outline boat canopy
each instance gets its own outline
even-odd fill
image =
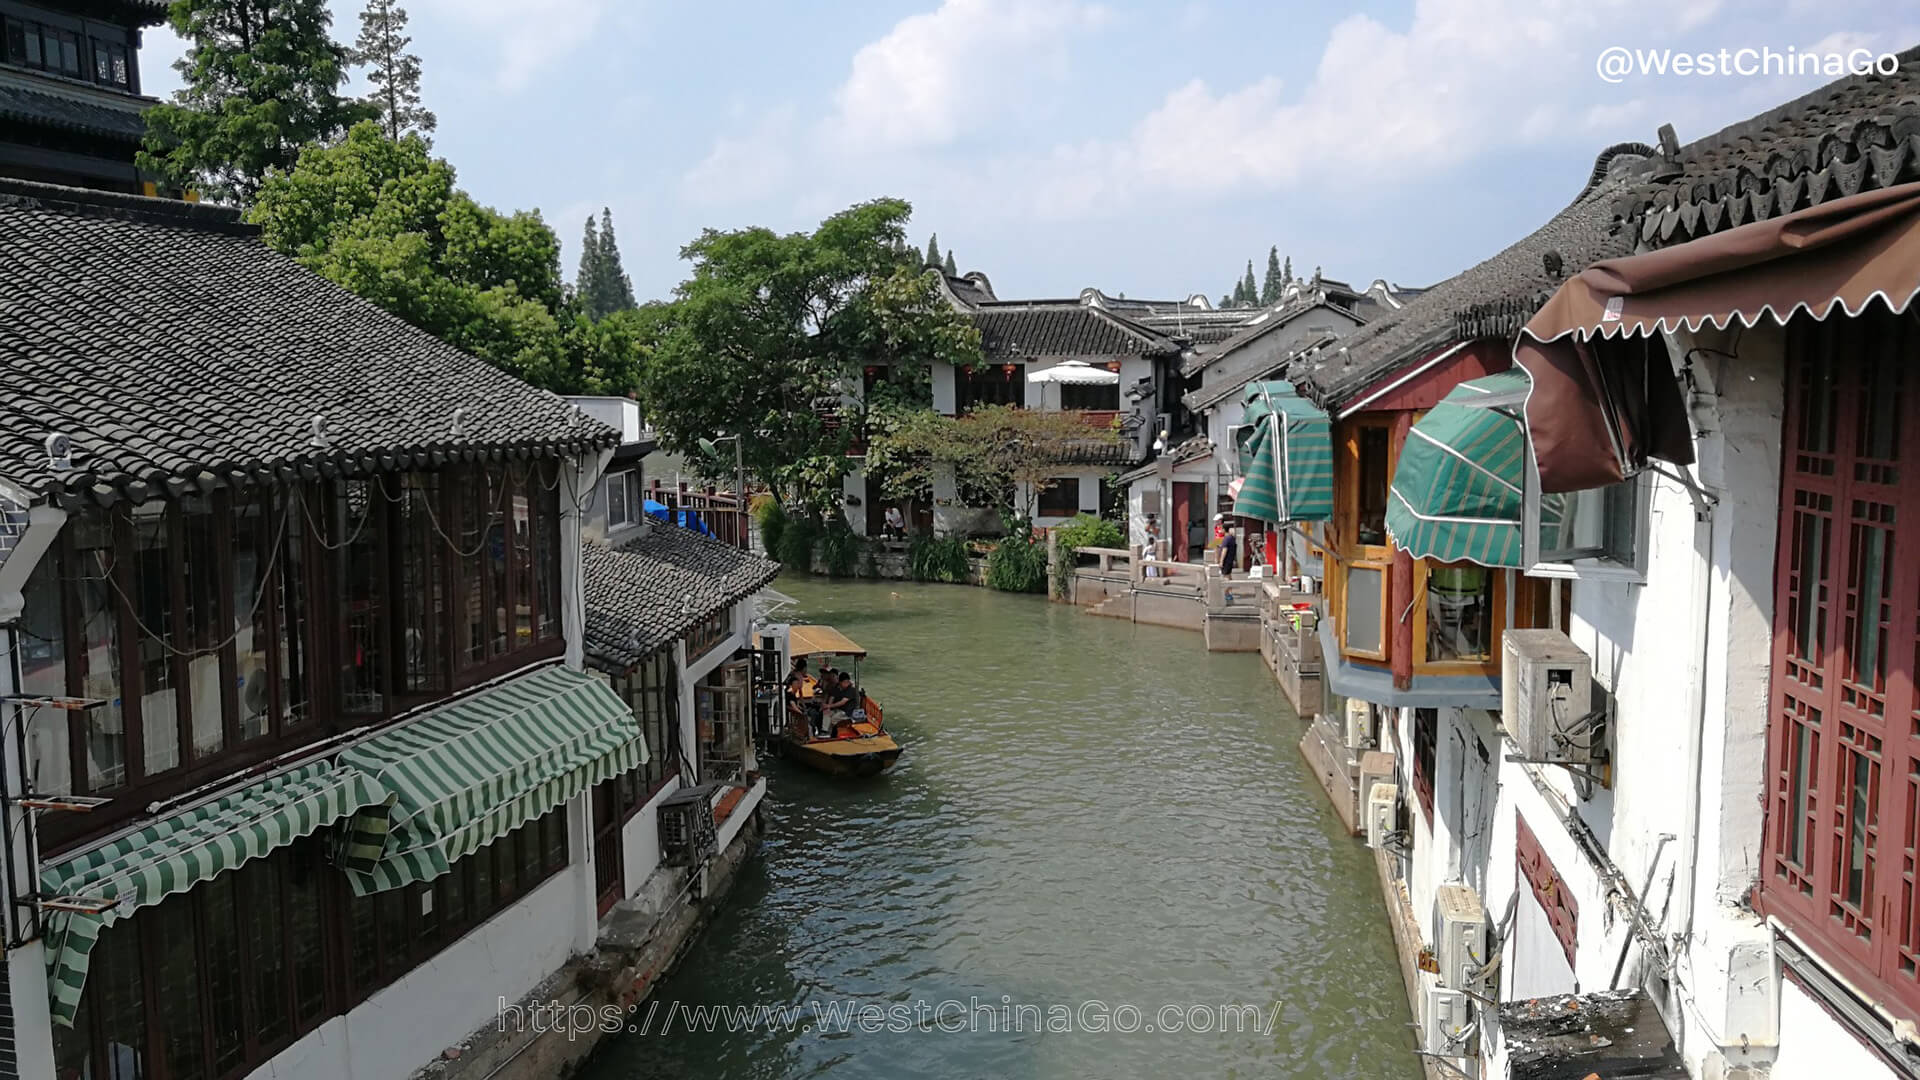
[[[789,628],[789,656],[838,655],[864,658],[867,654],[865,649],[829,625],[795,624]]]

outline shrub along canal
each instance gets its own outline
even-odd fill
[[[834,624],[873,652],[861,675],[907,750],[895,772],[873,781],[837,782],[773,761],[767,841],[712,926],[654,997],[650,1032],[611,1039],[585,1074],[591,1080],[655,1077],[1154,1077],[1180,1075],[1388,1080],[1418,1077],[1407,1012],[1369,854],[1341,831],[1295,747],[1302,728],[1256,656],[1206,654],[1197,635],[1086,616],[1074,608],[970,587],[788,579],[777,585],[800,601],[796,619]],[[690,1007],[793,1007],[796,1024],[727,1016],[711,1031],[687,1031]],[[819,1017],[876,1004],[843,1025]],[[1255,1005],[1254,1016],[1220,1008]]]

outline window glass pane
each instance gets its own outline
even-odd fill
[[[76,558],[73,574],[81,636],[81,695],[107,702],[81,714],[86,740],[87,791],[101,792],[124,786],[127,778],[121,668],[122,656],[118,613],[122,604],[111,574],[116,561],[112,545],[112,530],[106,520],[94,512],[74,518],[67,527],[73,532]]]
[[[1382,612],[1384,581],[1384,569],[1369,567],[1353,567],[1347,572],[1346,595],[1346,608],[1344,622],[1347,648],[1354,651],[1374,653],[1383,652],[1383,625]]]
[[[534,591],[532,548],[532,502],[526,483],[534,478],[530,475],[517,481],[511,497],[510,533],[512,561],[514,607],[512,648],[518,649],[534,643],[535,630],[532,619]]]
[[[1481,661],[1491,658],[1493,587],[1492,572],[1480,566],[1460,565],[1456,566],[1433,566],[1428,570],[1426,591],[1427,659],[1431,662],[1454,661]]]
[[[458,474],[455,486],[458,518],[462,525],[458,534],[464,611],[460,644],[460,654],[463,664],[471,665],[485,661],[487,640],[485,610],[485,546],[484,525],[487,508],[485,502],[486,490],[476,471],[466,470]]]
[[[26,37],[25,27],[18,21],[13,19],[4,19],[6,57],[9,62],[25,64],[27,60]]]
[[[238,962],[240,958],[236,897],[237,873],[224,873],[197,887],[204,912],[207,962],[205,970],[212,1033],[213,1073],[220,1076],[238,1065],[244,1056],[245,1038],[242,1005],[242,972]]]
[[[384,984],[392,981],[411,967],[407,926],[407,903],[412,897],[412,889],[399,888],[375,894],[375,906],[379,923],[378,934],[381,969],[379,981]],[[372,936],[373,927],[368,927],[368,936]]]
[[[396,531],[402,545],[400,594],[405,650],[403,676],[405,689],[412,693],[429,693],[445,689],[449,683],[443,658],[446,646],[447,612],[443,553],[447,547],[438,537],[431,507],[439,497],[439,476],[431,474],[410,474],[398,481],[400,496],[396,504]]]
[[[538,485],[533,493],[535,508],[535,563],[534,570],[539,597],[538,610],[538,637],[544,641],[560,637],[561,604],[559,527],[560,523],[558,465],[547,465],[535,474]]]
[[[142,1080],[147,1074],[145,1057],[147,1049],[144,988],[139,931],[130,924],[102,934],[90,959],[86,996],[98,1024],[106,1060],[104,1075],[110,1080]]]
[[[625,472],[609,475],[602,485],[606,500],[607,518],[609,526],[619,526],[628,523],[628,487],[625,481]]]
[[[287,913],[282,903],[281,878],[286,859],[278,855],[248,863],[239,873],[244,896],[240,911],[245,937],[248,989],[253,1009],[253,1033],[260,1046],[274,1046],[290,1033],[289,984],[282,920]]]
[[[149,934],[157,966],[153,978],[156,1007],[156,1025],[167,1075],[174,1080],[201,1080],[209,1075],[206,1069],[197,943],[192,906],[194,895],[188,892],[148,910],[142,933]]]
[[[61,582],[61,561],[57,545],[43,556],[24,586],[24,609],[16,637],[21,691],[30,696],[58,697],[67,694],[67,664]],[[34,791],[50,793],[73,793],[71,736],[78,714],[62,709],[28,706],[23,711],[28,718],[27,753]]]
[[[1385,517],[1390,479],[1390,433],[1386,428],[1369,426],[1358,430],[1358,485],[1357,540],[1362,545],[1382,545],[1386,544]]]
[[[111,83],[111,72],[110,51],[106,46],[96,40],[94,44],[93,53],[96,82]]]
[[[276,562],[277,614],[280,679],[280,705],[283,727],[295,728],[310,716],[306,642],[308,630],[307,590],[305,585],[307,510],[304,491],[295,489],[276,499],[275,525],[282,538]]]
[[[384,609],[385,549],[380,509],[375,486],[363,480],[343,480],[336,485],[334,528],[342,546],[338,552],[340,651],[338,659],[340,700],[344,712],[378,715],[385,709],[386,613]]]
[[[137,513],[132,526],[134,547],[133,594],[137,647],[142,683],[141,711],[145,769],[149,776],[180,765],[179,695],[175,674],[172,589],[175,583],[169,531],[164,505],[148,504],[149,513]]]
[[[220,609],[222,588],[213,514],[203,499],[183,500],[179,519],[185,604],[183,612],[186,636],[187,698],[195,759],[218,753],[225,745],[223,706],[225,685],[220,663],[226,632]]]
[[[325,863],[323,842],[310,838],[294,846],[286,855],[289,866],[286,882],[287,924],[292,946],[292,962],[294,1014],[302,1030],[325,1016],[325,971],[322,920],[322,883],[333,869]]]
[[[497,471],[489,471],[486,476],[485,566],[488,579],[490,616],[489,627],[491,655],[501,655],[507,650],[509,641],[509,596],[507,536],[506,518],[509,511],[507,474],[504,467]]]
[[[465,929],[469,922],[467,882],[468,870],[466,866],[457,866],[436,881],[439,894],[440,917],[444,940],[449,943],[457,938]]]
[[[77,37],[69,32],[60,32],[60,59],[59,68],[64,74],[79,75],[81,71],[79,57]]]
[[[267,599],[267,575],[270,570],[274,525],[271,502],[260,498],[237,499],[233,517],[231,547],[233,596],[232,601],[232,628],[240,739],[249,740],[268,734],[272,712],[271,659],[269,651],[272,642],[271,609]]]
[[[32,66],[43,66],[43,43],[38,28],[29,26],[25,35],[25,51],[26,63]]]
[[[379,961],[378,928],[375,896],[352,896],[348,903],[349,975],[355,998],[362,998],[375,987],[378,981]]]
[[[1849,677],[1852,682],[1874,692],[1884,688],[1886,622],[1890,616],[1890,587],[1893,540],[1891,529],[1857,523],[1852,530],[1852,550],[1850,555],[1852,611],[1849,615],[1850,633]],[[1855,504],[1870,513],[1882,511],[1891,525],[1892,508],[1866,504]]]

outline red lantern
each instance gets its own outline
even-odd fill
[[[1121,370],[1121,364],[1117,361],[1110,361],[1105,365],[1107,370],[1114,373],[1119,373]]]

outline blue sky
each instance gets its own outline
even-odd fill
[[[666,296],[687,271],[677,250],[704,227],[801,229],[858,200],[891,194],[914,203],[913,242],[935,230],[965,270],[984,270],[1002,298],[1072,295],[1087,284],[1133,296],[1221,295],[1245,262],[1277,244],[1299,272],[1420,285],[1451,275],[1533,229],[1577,193],[1598,150],[1618,141],[1653,141],[1659,124],[1672,122],[1684,143],[1830,81],[1818,75],[1631,75],[1612,85],[1595,74],[1602,49],[1889,51],[1920,43],[1920,0],[1416,0],[1355,5],[1095,0],[888,0],[718,4],[635,0],[410,0],[414,48],[424,62],[424,97],[441,121],[435,144],[477,199],[504,209],[538,207],[565,240],[570,277],[584,216],[610,205],[627,269],[641,298]],[[143,69],[149,93],[170,92],[181,44],[162,28],[148,34]],[[353,39],[360,0],[333,0],[336,38]]]

